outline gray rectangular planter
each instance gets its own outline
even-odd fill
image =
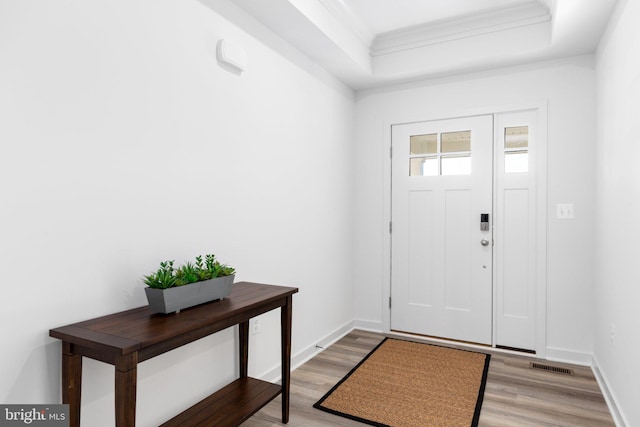
[[[152,312],[165,314],[175,312],[185,308],[216,300],[222,299],[230,294],[235,275],[222,277],[193,283],[187,285],[169,288],[165,289],[145,288],[146,295]]]

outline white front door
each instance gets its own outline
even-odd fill
[[[492,234],[493,126],[493,116],[474,117],[396,125],[392,127],[392,282],[391,330],[486,344],[492,344],[492,268],[493,238]],[[484,227],[481,220],[487,220]]]

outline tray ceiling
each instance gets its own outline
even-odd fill
[[[617,0],[600,0],[593,2],[578,0],[270,0],[235,0],[234,3],[355,90],[401,82],[521,64],[594,52],[610,15]]]

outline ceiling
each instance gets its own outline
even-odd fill
[[[354,13],[373,33],[378,34],[426,23],[448,19],[455,19],[460,16],[483,12],[494,9],[508,7],[528,2],[528,0],[449,0],[445,1],[395,0],[343,0],[342,3]]]
[[[617,0],[376,0],[234,0],[236,4],[355,90],[407,81],[431,78],[590,53],[594,52]]]

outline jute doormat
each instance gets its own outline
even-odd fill
[[[386,339],[313,406],[331,413],[376,426],[409,427],[477,427],[491,355],[393,339]]]

